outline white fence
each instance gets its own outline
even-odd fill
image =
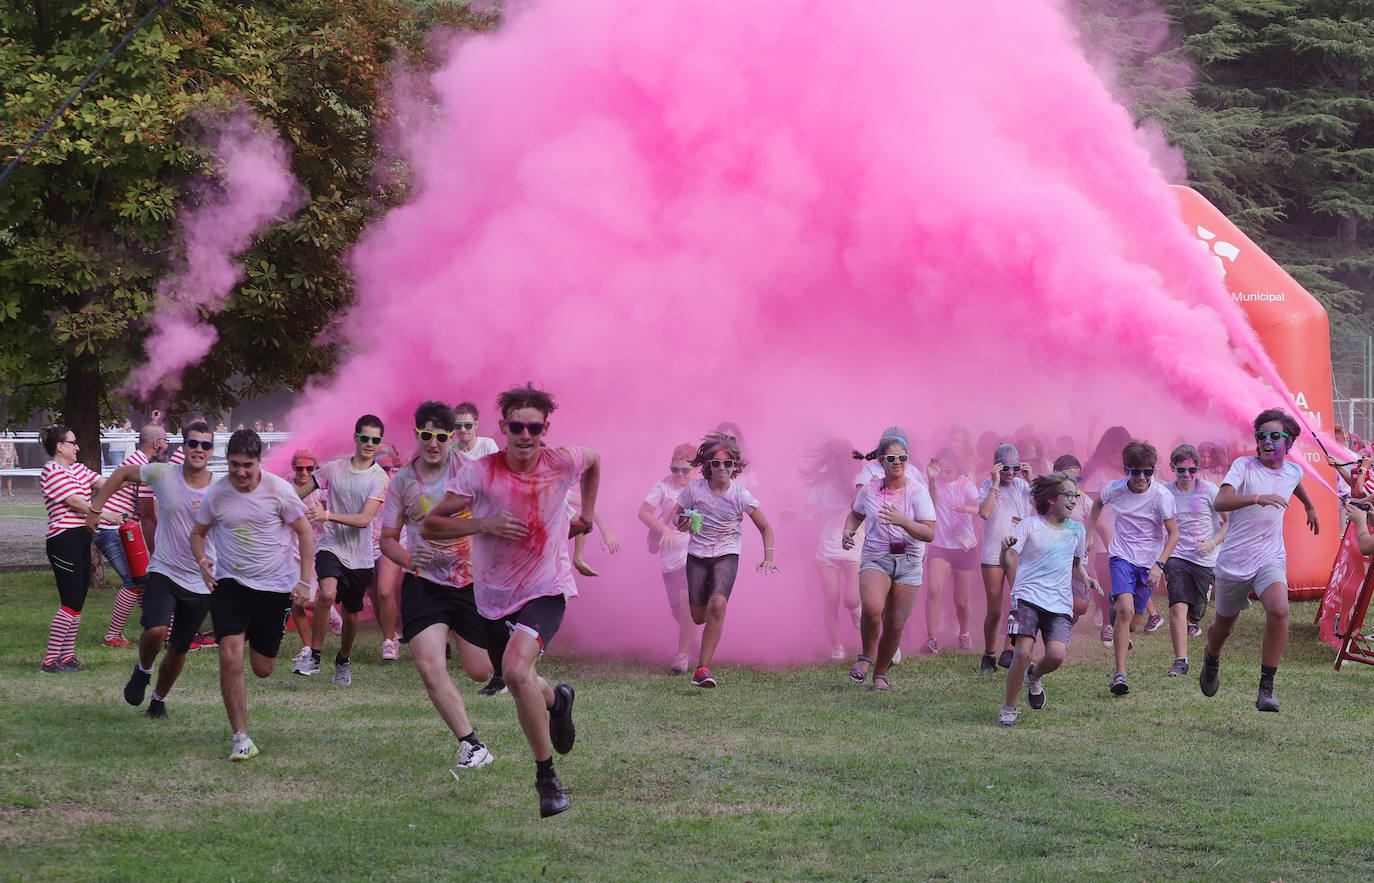
[[[0,469],[0,476],[39,476],[48,457],[42,446],[39,432],[19,432],[9,436],[0,436],[0,441],[8,440],[14,443],[21,463],[28,462],[35,465],[10,469]],[[133,451],[138,441],[138,432],[112,432],[101,434],[102,456],[102,474],[107,475],[114,471],[127,454]],[[218,433],[215,438],[215,445],[210,466],[211,471],[221,473],[225,471],[224,453],[230,434]],[[265,454],[275,445],[287,442],[293,435],[288,432],[259,432],[259,437],[263,440]],[[182,437],[178,434],[168,433],[168,444],[173,448],[182,442]]]

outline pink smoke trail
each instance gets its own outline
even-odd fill
[[[354,355],[302,400],[288,421],[316,448],[339,448],[359,413],[378,412],[399,439],[422,398],[480,402],[485,432],[494,433],[496,391],[534,377],[560,397],[549,444],[583,443],[600,449],[607,462],[600,508],[628,541],[640,533],[632,515],[677,442],[692,441],[726,417],[743,424],[763,506],[776,524],[805,508],[796,466],[827,437],[842,434],[866,451],[890,422],[909,426],[924,457],[950,422],[1005,429],[1033,421],[1043,438],[1084,433],[1094,411],[1167,449],[1170,439],[1233,431],[1286,394],[1254,336],[1179,218],[1176,202],[1129,119],[1092,68],[1055,1],[984,6],[877,0],[856,6],[820,0],[580,1],[540,3],[512,11],[500,32],[462,42],[431,82],[442,112],[406,154],[416,180],[412,201],[373,225],[352,254],[359,303],[345,324]],[[779,531],[784,576],[764,580],[742,565],[723,652],[754,663],[810,659],[819,640],[809,577],[812,548],[796,525]],[[669,626],[653,561],[632,541],[585,586],[565,639],[620,653],[654,653]],[[746,532],[746,559],[758,541]]]
[[[307,195],[290,171],[290,151],[280,138],[246,109],[207,122],[209,148],[215,170],[216,186],[200,188],[201,199],[181,212],[176,251],[180,254],[169,273],[158,285],[158,304],[150,319],[152,329],[145,344],[148,361],[132,371],[123,388],[145,401],[157,390],[171,392],[179,388],[183,371],[203,359],[218,338],[215,329],[204,321],[204,315],[220,311],[244,272],[234,258],[249,248],[260,231],[291,216],[307,202]]]

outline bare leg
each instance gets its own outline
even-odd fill
[[[158,670],[158,676],[155,691],[158,696],[165,698],[173,687],[184,667],[187,654],[181,653],[169,647]]]
[[[377,564],[373,585],[374,605],[376,609],[377,619],[383,638],[397,638],[396,624],[398,619],[397,593],[402,575],[399,566],[384,556]]]
[[[1188,605],[1183,602],[1170,605],[1169,615],[1170,634],[1175,658],[1186,658],[1188,654],[1187,646],[1188,632],[1188,621],[1187,617]]]
[[[1005,699],[1005,705],[1011,708],[1017,707],[1017,702],[1026,672],[1030,665],[1035,643],[1035,637],[1022,635],[1014,638],[1014,652],[1012,663],[1007,672],[1007,677]]]
[[[941,618],[944,589],[950,580],[952,569],[948,561],[941,560],[929,560],[926,584],[927,592],[925,600],[926,629],[928,639],[936,640]]]
[[[339,653],[340,657],[347,659],[351,656],[351,652],[358,629],[358,613],[343,612],[343,624],[341,634],[341,641]]]
[[[712,661],[723,631],[723,624],[729,599],[722,595],[711,595],[705,608],[693,608],[693,619],[699,621],[704,621],[701,642],[701,650],[698,665],[709,668]],[[702,619],[698,620],[696,613],[698,609],[703,611]]]
[[[1126,661],[1131,639],[1131,632],[1135,616],[1134,611],[1134,596],[1129,592],[1124,592],[1115,596],[1113,600],[1113,607],[1115,614],[1115,625],[1113,645],[1117,673],[1126,673]]]
[[[885,573],[875,570],[862,570],[859,575],[861,603],[861,629],[862,655],[876,660],[879,649],[879,639],[882,628],[884,614],[892,583]]]
[[[987,604],[983,626],[984,636],[984,653],[990,656],[996,652],[996,644],[999,628],[1003,622],[1003,593],[1004,571],[1002,567],[994,565],[982,565],[981,569]]]
[[[232,732],[237,733],[246,732],[246,685],[243,673],[244,633],[226,636],[217,636],[219,646],[220,684],[223,701]]]
[[[329,620],[329,610],[335,602],[337,594],[337,579],[332,577],[325,577],[318,580],[319,584],[315,602],[310,644],[312,650],[319,651],[323,648]]]
[[[151,670],[159,652],[163,648],[168,630],[166,626],[145,629],[141,634],[138,647],[140,663],[144,669]],[[165,693],[159,690],[159,695],[165,696]]]
[[[448,626],[440,621],[426,628],[412,638],[408,644],[425,688],[434,707],[456,738],[467,736],[473,729],[462,698],[448,671],[445,654],[447,644]]]
[[[840,571],[830,566],[818,565],[817,570],[823,594],[822,603],[823,620],[831,647],[841,645],[842,641],[839,628],[838,611],[842,589],[842,575]]]
[[[1265,588],[1260,597],[1266,613],[1266,622],[1262,646],[1262,665],[1275,667],[1279,665],[1288,640],[1289,628],[1289,610],[1287,585],[1283,583],[1275,583]]]
[[[494,667],[486,649],[477,647],[461,637],[457,637],[457,643],[460,661],[466,675],[475,682],[483,683],[489,680],[493,675]]]
[[[881,639],[878,644],[874,671],[875,675],[885,674],[890,666],[892,658],[899,646],[905,624],[913,608],[918,587],[900,584],[892,584],[883,615]]]
[[[975,578],[975,572],[971,570],[957,570],[953,572],[954,592],[954,603],[960,636],[969,634],[971,619],[971,605],[970,600]]]
[[[516,705],[520,725],[531,747],[536,761],[549,760],[552,755],[548,711],[554,704],[554,692],[545,679],[538,675],[535,667],[540,653],[538,641],[526,632],[517,630],[512,633],[502,660],[503,676]]]

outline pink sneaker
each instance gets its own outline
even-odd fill
[[[399,640],[395,638],[387,638],[382,642],[381,657],[383,661],[395,661],[399,659]]]

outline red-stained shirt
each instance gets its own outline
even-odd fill
[[[91,501],[91,486],[100,476],[79,461],[65,468],[52,459],[44,465],[40,478],[40,485],[48,515],[46,538],[50,538],[70,528],[86,526],[86,516],[68,505],[65,500],[74,495],[88,506]]]

